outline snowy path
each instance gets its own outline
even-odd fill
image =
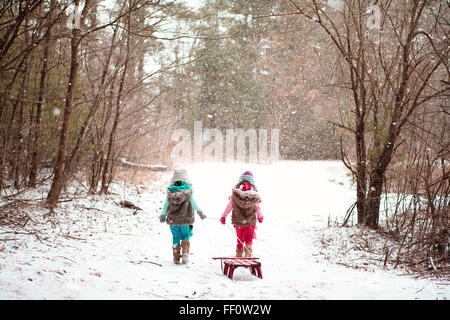
[[[61,206],[57,227],[47,226],[50,239],[40,240],[29,235],[9,235],[0,227],[0,239],[13,238],[17,240],[0,242],[6,247],[0,254],[0,299],[255,299],[448,299],[450,295],[448,283],[397,275],[381,268],[371,271],[350,268],[326,261],[319,254],[317,240],[326,229],[328,218],[342,217],[354,198],[354,193],[348,185],[342,165],[336,162],[281,162],[270,165],[243,166],[236,164],[195,164],[188,167],[197,201],[209,218],[202,221],[197,217],[191,242],[191,263],[187,265],[174,265],[171,261],[171,236],[168,226],[159,222],[158,217],[164,196],[164,189],[172,173],[161,173],[161,179],[148,190],[139,194],[130,189],[117,187],[117,193],[138,204],[146,211],[133,215],[131,210],[116,207],[117,196],[106,198],[92,197],[77,201],[75,211],[73,202]],[[237,268],[233,282],[221,274],[219,261],[211,260],[212,256],[226,256],[234,253],[235,239],[229,216],[226,227],[218,221],[231,190],[241,172],[248,169],[253,171],[263,200],[261,205],[265,219],[257,228],[258,239],[254,241],[254,254],[261,258],[264,280],[252,276],[247,269]],[[100,210],[86,210],[94,207]]]

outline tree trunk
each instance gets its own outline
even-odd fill
[[[72,31],[71,44],[71,61],[69,77],[66,97],[66,101],[63,116],[63,121],[61,131],[57,158],[54,170],[54,175],[51,187],[47,197],[47,203],[50,210],[51,210],[55,207],[57,203],[64,184],[64,168],[70,124],[71,116],[73,109],[73,95],[78,73],[79,66],[78,59],[78,48],[81,32],[79,28],[74,27]],[[79,0],[74,0],[75,7],[78,8],[79,4]]]
[[[94,154],[92,162],[91,174],[90,179],[90,187],[88,193],[89,194],[95,194],[97,191],[98,184],[100,179],[101,172],[103,165],[103,159],[104,155],[102,151],[102,150],[98,151],[95,151]]]
[[[365,224],[366,219],[367,203],[366,194],[367,190],[366,161],[365,138],[365,125],[363,121],[359,121],[356,129],[355,136],[357,159],[356,176],[357,198],[357,224]]]
[[[125,65],[121,79],[116,105],[116,111],[112,129],[111,130],[108,145],[107,156],[105,160],[104,169],[103,168],[102,178],[101,193],[106,194],[109,186],[109,181],[111,181],[110,176],[112,171],[113,163],[113,152],[118,124],[119,123],[121,108],[121,97],[127,68],[128,60],[128,56]]]
[[[122,97],[125,81],[127,74],[130,58],[130,40],[131,12],[129,12],[127,17],[127,21],[128,33],[127,31],[126,54],[123,72],[120,81],[116,103],[116,111],[113,126],[110,135],[108,145],[107,157],[105,161],[102,177],[101,193],[106,194],[112,177],[113,166],[114,158],[113,160],[116,134],[121,112]]]
[[[40,137],[42,114],[42,109],[45,104],[46,100],[47,89],[48,67],[48,63],[50,48],[51,30],[53,25],[52,23],[49,27],[44,46],[42,68],[39,87],[38,101],[36,104],[36,117],[34,123],[34,137],[32,155],[31,166],[28,185],[33,188],[36,184],[37,174],[39,164],[40,152]],[[52,0],[50,4],[50,12],[53,12],[55,5],[55,0]]]
[[[379,222],[379,214],[381,199],[382,190],[383,184],[384,172],[378,172],[372,173],[370,177],[370,181],[367,202],[368,203],[367,208],[366,214],[365,225],[373,229],[378,228]]]
[[[21,158],[22,154],[24,137],[23,133],[24,117],[24,110],[25,106],[23,102],[21,102],[20,105],[19,118],[17,131],[15,139],[14,155],[13,159],[13,163],[11,171],[14,184],[14,188],[19,189],[20,187],[21,173],[23,165],[23,161]],[[25,69],[24,82],[19,95],[19,100],[22,100],[23,96],[27,86],[28,74],[27,70],[28,68],[28,63]]]

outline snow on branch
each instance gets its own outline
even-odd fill
[[[157,165],[141,164],[137,164],[129,161],[123,158],[119,158],[117,161],[123,166],[126,167],[138,169],[144,169],[154,171],[163,171],[167,170],[167,166],[163,165]]]

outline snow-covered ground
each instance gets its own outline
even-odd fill
[[[84,191],[73,191],[78,198],[60,204],[54,217],[44,218],[45,210],[40,206],[26,201],[16,210],[19,215],[30,215],[24,228],[15,233],[8,226],[0,226],[0,299],[217,299],[222,300],[287,299],[448,299],[450,295],[449,279],[418,278],[397,269],[384,268],[382,259],[358,248],[357,241],[351,242],[358,230],[354,228],[340,228],[328,227],[330,221],[342,220],[355,195],[346,175],[346,171],[339,162],[321,161],[282,161],[269,165],[232,164],[226,163],[198,163],[187,166],[194,188],[195,198],[208,218],[202,221],[197,216],[191,241],[191,263],[187,265],[172,264],[171,237],[168,225],[160,223],[158,218],[165,198],[165,189],[172,173],[168,172],[154,173],[158,178],[138,187],[125,183],[115,183],[112,188],[113,194],[106,196],[84,196]],[[225,226],[218,221],[233,186],[244,170],[252,170],[262,198],[261,206],[265,219],[257,228],[257,238],[254,243],[254,255],[261,258],[263,279],[256,278],[247,269],[237,268],[233,281],[221,274],[220,262],[211,257],[233,255],[235,250],[235,236],[229,218]],[[36,190],[17,196],[22,199],[44,198],[46,190]],[[118,206],[120,200],[130,200],[144,210],[138,212]]]

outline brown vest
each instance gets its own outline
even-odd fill
[[[254,191],[242,191],[237,188],[233,188],[232,193],[232,199],[233,203],[232,216],[231,220],[232,224],[240,226],[251,226],[256,224],[256,210],[255,206],[260,200],[259,195]]]
[[[193,224],[195,219],[194,214],[194,210],[192,206],[190,201],[190,197],[192,193],[192,189],[188,189],[168,194],[169,207],[167,213],[167,223],[170,225],[188,225]]]

